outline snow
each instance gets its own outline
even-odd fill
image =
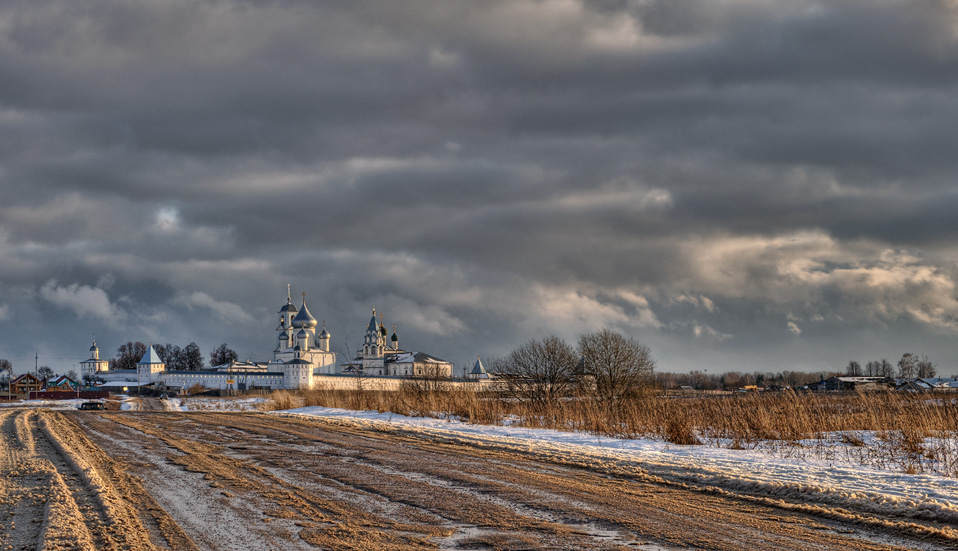
[[[172,411],[224,411],[245,412],[260,411],[260,405],[266,402],[266,398],[207,398],[171,398],[163,401],[167,410]]]
[[[75,409],[82,403],[90,401],[98,401],[100,400],[80,399],[67,399],[65,400],[24,400],[0,403],[0,407],[38,407],[58,410],[71,409]]]
[[[569,461],[601,466],[638,468],[646,474],[672,482],[714,487],[729,491],[822,504],[836,505],[858,511],[949,522],[958,522],[958,480],[934,474],[905,474],[861,466],[850,461],[774,457],[759,449],[733,449],[704,446],[679,446],[652,439],[622,439],[546,429],[468,424],[454,419],[419,418],[372,411],[357,411],[320,407],[305,407],[284,411],[270,412],[274,414],[321,417],[380,430],[398,430],[417,434],[423,437],[518,451],[563,462]]]

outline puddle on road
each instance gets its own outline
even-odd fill
[[[486,539],[496,539],[506,536],[524,537],[521,532],[502,531],[490,527],[463,524],[454,526],[456,531],[450,536],[437,539],[440,551],[484,551],[490,548],[482,543]],[[682,548],[664,547],[658,544],[642,540],[638,540],[629,533],[624,531],[601,528],[591,524],[564,524],[575,533],[592,537],[599,542],[622,546],[626,546],[645,551],[675,551]],[[477,543],[475,547],[469,545],[473,541]]]

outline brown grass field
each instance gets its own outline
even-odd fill
[[[649,391],[638,394],[618,405],[603,404],[586,396],[570,397],[552,404],[536,406],[497,394],[445,388],[412,383],[395,392],[324,390],[273,393],[265,408],[275,410],[306,406],[318,406],[386,412],[412,416],[454,417],[470,423],[499,424],[578,431],[620,438],[655,438],[679,445],[701,444],[733,448],[756,448],[778,456],[845,460],[907,473],[933,472],[958,477],[958,398],[948,394],[911,394],[890,392],[817,394],[792,392],[752,393],[742,395],[677,397]]]

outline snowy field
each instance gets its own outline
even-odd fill
[[[355,411],[318,407],[305,407],[271,414],[323,417],[378,430],[398,430],[429,438],[518,451],[563,462],[573,459],[578,463],[614,466],[628,464],[638,467],[650,475],[674,482],[711,486],[724,490],[813,503],[825,503],[842,506],[858,511],[954,523],[958,522],[958,480],[937,475],[902,474],[864,467],[845,461],[826,461],[773,457],[759,449],[741,450],[701,446],[680,446],[648,439],[620,439],[544,429],[469,424],[454,420],[408,417],[385,413]]]

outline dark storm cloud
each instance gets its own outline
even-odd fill
[[[954,209],[958,103],[958,17],[949,3],[869,2],[656,1],[538,2],[132,2],[8,2],[0,7],[0,252],[0,322],[9,338],[0,349],[27,356],[38,330],[61,333],[49,354],[80,355],[94,326],[110,348],[129,340],[235,342],[242,356],[265,358],[272,345],[272,321],[287,282],[309,293],[312,313],[328,322],[339,348],[356,345],[371,306],[385,309],[407,343],[462,364],[477,353],[500,354],[531,337],[553,332],[568,338],[605,324],[651,342],[664,369],[689,369],[711,360],[723,367],[810,368],[846,362],[850,354],[894,355],[917,347],[955,363],[947,344],[958,327]],[[835,335],[850,335],[867,346],[856,349]]]

